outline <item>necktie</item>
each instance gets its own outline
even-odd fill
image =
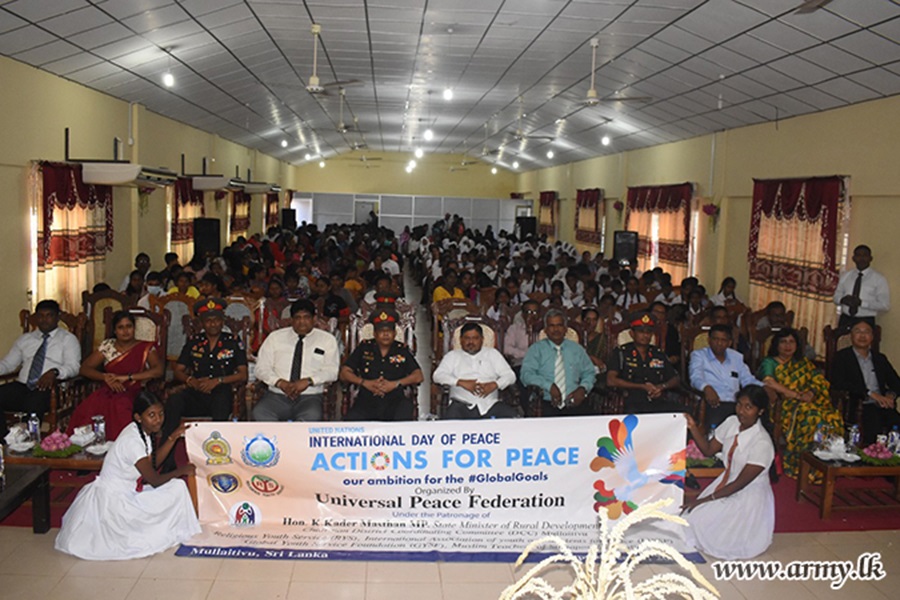
[[[556,347],[556,358],[555,365],[554,382],[564,398],[566,394],[566,378],[565,367],[562,356],[561,347]]]
[[[29,371],[27,382],[27,387],[30,389],[34,389],[37,382],[43,373],[43,368],[45,360],[46,352],[50,335],[49,333],[43,333],[43,340],[41,345],[34,356]]]
[[[295,347],[292,364],[290,380],[292,382],[298,381],[300,378],[302,364],[303,342],[303,336],[300,335]]]
[[[718,491],[726,485],[729,481],[730,470],[733,462],[733,456],[736,449],[738,445],[738,436],[735,436],[733,444],[728,452],[726,468],[722,479],[720,483],[717,487],[715,491]]]
[[[862,284],[863,272],[859,271],[853,287],[852,296],[857,299],[861,298],[860,297],[861,287]],[[850,316],[855,316],[858,312],[859,306],[851,306],[848,311]]]

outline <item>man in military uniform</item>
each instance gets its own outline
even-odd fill
[[[414,415],[413,401],[406,397],[404,390],[407,386],[416,385],[423,381],[423,372],[407,346],[395,340],[398,317],[397,313],[386,308],[374,311],[371,321],[374,329],[374,338],[362,341],[346,361],[340,372],[340,380],[358,387],[357,398],[344,420],[374,420],[389,421],[412,420]]]
[[[201,320],[204,331],[188,338],[174,367],[174,379],[178,382],[185,384],[185,388],[169,397],[165,406],[165,422],[162,435],[166,436],[178,427],[182,417],[207,416],[216,421],[227,421],[231,412],[233,400],[232,384],[247,381],[248,375],[246,351],[241,341],[231,333],[223,331],[226,302],[219,298],[209,298],[196,303],[193,311]]]
[[[632,317],[630,324],[632,332],[633,341],[615,349],[608,371],[607,383],[610,388],[618,388],[626,392],[625,411],[629,413],[651,413],[684,412],[685,406],[668,398],[667,391],[677,388],[680,383],[679,375],[664,352],[651,344],[656,325],[651,315],[644,313]]]

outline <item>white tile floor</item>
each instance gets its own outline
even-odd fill
[[[271,600],[496,600],[503,589],[524,574],[525,568],[515,572],[511,565],[495,563],[464,564],[456,563],[251,561],[247,560],[174,557],[174,549],[148,559],[119,562],[86,562],[56,552],[53,547],[56,530],[44,535],[34,535],[29,528],[0,527],[0,600],[150,600],[154,599],[177,600]],[[851,582],[835,592],[824,582],[714,581],[709,563],[699,567],[725,599],[793,600],[850,598],[856,600],[900,598],[900,530],[867,532],[776,534],[772,547],[758,560],[803,561],[855,560],[863,552],[880,552],[887,577],[878,582]],[[422,321],[417,329],[420,362],[429,372],[430,324]],[[639,569],[636,580],[669,570],[668,566],[650,566]],[[566,584],[570,580],[557,571],[546,578],[556,586]],[[420,398],[423,410],[427,408],[427,381]],[[407,296],[417,299],[418,289],[407,284]]]

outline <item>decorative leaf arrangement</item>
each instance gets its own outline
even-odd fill
[[[529,570],[521,579],[504,590],[499,600],[514,600],[535,597],[542,600],[648,600],[673,596],[687,599],[710,600],[719,597],[718,591],[706,580],[694,565],[668,544],[655,540],[644,540],[631,550],[623,541],[627,529],[637,523],[651,519],[659,519],[687,526],[685,519],[661,511],[672,503],[673,499],[665,499],[639,507],[625,516],[611,528],[606,508],[599,509],[600,535],[599,544],[592,545],[583,561],[573,554],[562,539],[554,536],[546,537],[530,543],[517,560],[516,567],[521,566],[530,553],[547,543],[556,545],[560,552],[543,560]],[[632,581],[633,572],[643,562],[654,557],[673,561],[691,576],[675,572],[658,574],[638,583]],[[553,565],[567,565],[573,570],[574,582],[557,590],[539,575]]]

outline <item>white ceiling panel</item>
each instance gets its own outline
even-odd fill
[[[307,149],[329,156],[348,151],[351,143],[365,143],[374,150],[410,150],[410,137],[430,151],[483,151],[485,123],[489,123],[488,151],[507,143],[503,160],[517,155],[525,168],[675,140],[732,127],[835,107],[896,92],[900,60],[897,3],[834,1],[810,16],[795,15],[788,0],[505,0],[110,0],[0,2],[0,52],[163,114],[278,157],[301,162]],[[303,88],[312,71],[312,20],[322,25],[318,65],[320,80],[355,79],[361,84],[347,88],[344,122],[357,119],[364,133],[338,134],[339,96],[312,96]],[[588,110],[582,106],[590,80],[590,37],[600,37],[595,87],[600,97],[650,96],[649,104],[604,102]],[[542,140],[514,140],[521,97],[523,131],[553,135],[556,160],[544,158],[549,145]],[[170,67],[178,81],[172,89],[162,87],[160,75]],[[597,144],[602,131],[613,131],[616,142],[606,149]],[[426,144],[420,135],[431,124],[437,139]],[[453,102],[442,101],[441,89],[453,86]],[[290,142],[286,151],[278,145],[283,136]],[[296,132],[303,121],[303,140]],[[619,123],[602,125],[604,117]]]

